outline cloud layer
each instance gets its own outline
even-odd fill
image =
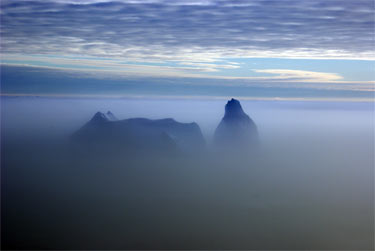
[[[374,41],[375,31],[374,0],[316,0],[312,1],[290,0],[183,0],[179,1],[159,0],[57,0],[48,1],[35,0],[1,0],[1,22],[0,26],[2,67],[19,69],[8,74],[16,77],[5,85],[11,85],[25,69],[41,72],[48,71],[52,73],[63,70],[65,74],[80,78],[94,78],[109,81],[125,80],[130,82],[138,78],[138,83],[155,83],[159,85],[170,83],[197,88],[226,88],[223,93],[228,92],[229,88],[240,88],[241,92],[256,87],[277,94],[278,88],[283,90],[287,88],[322,91],[370,93],[375,91],[374,79],[370,65],[375,63]],[[340,60],[295,60],[296,59],[342,59],[350,64],[327,68],[327,63],[317,66],[310,61],[336,63]],[[271,58],[273,62],[257,61],[260,65],[247,58]],[[153,84],[149,84],[143,91],[148,92]]]
[[[239,67],[239,64],[227,62],[225,64],[211,63],[192,63],[184,62],[174,66],[158,65],[135,64],[125,63],[121,60],[116,60],[84,58],[54,57],[47,56],[5,55],[6,61],[11,63],[3,63],[3,65],[18,66],[32,66],[40,68],[55,69],[59,69],[71,72],[83,73],[100,77],[99,75],[109,78],[144,77],[161,77],[184,78],[197,78],[214,79],[233,80],[260,81],[263,83],[269,82],[270,83],[275,82],[282,83],[286,82],[321,83],[344,83],[373,85],[375,81],[345,81],[338,73],[331,73],[301,70],[283,69],[246,69],[249,73],[253,72],[261,74],[263,76],[239,76],[231,75],[227,76],[221,75],[208,75],[207,72],[214,72],[220,69],[235,69]]]
[[[112,1],[81,1],[67,0],[45,1],[16,1],[2,0],[1,5],[1,43],[3,52],[11,54],[38,54],[75,55],[126,59],[130,61],[155,62],[162,61],[180,61],[186,63],[192,62],[209,63],[222,58],[245,57],[327,58],[374,59],[374,2],[370,0],[319,0],[313,1],[285,0],[223,1],[219,0],[193,1],[180,1],[176,4],[171,1],[141,0]]]

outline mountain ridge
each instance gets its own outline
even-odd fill
[[[73,141],[84,144],[88,147],[93,146],[101,148],[113,149],[117,147],[126,149],[130,151],[137,149],[141,152],[175,148],[185,152],[197,151],[205,146],[205,141],[198,124],[194,122],[190,123],[184,123],[178,122],[172,118],[159,119],[137,118],[133,118],[118,120],[109,110],[106,114],[98,111],[88,122],[72,135]]]

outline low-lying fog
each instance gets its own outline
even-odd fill
[[[225,100],[89,99],[18,97],[1,97],[2,240],[6,249],[289,249],[307,249],[368,250],[374,248],[374,104],[369,102],[241,101],[243,109],[257,125],[261,142],[259,150],[246,156],[222,155],[208,150],[201,155],[165,158],[156,161],[148,156],[130,160],[125,155],[110,159],[99,156],[79,156],[69,145],[68,136],[85,124],[98,111],[105,112],[110,111],[118,118],[144,117],[153,119],[172,118],[180,122],[198,122],[210,149],[213,133],[224,114]]]

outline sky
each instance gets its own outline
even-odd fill
[[[28,0],[1,0],[1,95],[109,96],[210,97],[216,98],[233,96],[251,99],[273,99],[374,101],[375,83],[375,52],[374,48],[375,26],[375,9],[373,0],[315,0],[311,1],[289,0],[255,0],[251,1],[213,0],[172,1],[162,0],[54,0],[50,1]]]

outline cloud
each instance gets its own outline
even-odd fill
[[[264,69],[262,70],[253,70],[256,72],[261,73],[265,73],[274,75],[278,75],[275,77],[270,77],[270,79],[284,80],[291,81],[315,82],[328,82],[342,80],[341,76],[335,73],[314,72],[312,71],[293,70],[287,69]]]
[[[173,61],[204,63],[214,62],[224,58],[249,57],[318,58],[361,59],[375,59],[373,47],[374,27],[374,2],[370,0],[344,1],[340,0],[322,0],[310,1],[288,0],[279,1],[273,0],[236,1],[210,0],[181,1],[133,0],[106,1],[100,0],[90,1],[86,0],[24,1],[16,1],[2,0],[1,5],[1,44],[3,53],[14,54],[33,54],[74,55],[123,59],[134,61],[162,62]]]
[[[347,1],[343,0],[320,0],[310,1],[288,0],[255,0],[251,1],[239,0],[183,0],[179,1],[159,0],[54,0],[50,1],[32,0],[2,0],[0,4],[1,24],[0,28],[2,65],[37,67],[53,71],[60,70],[80,76],[95,76],[95,78],[118,78],[122,79],[147,78],[159,78],[166,82],[202,85],[255,86],[285,88],[299,88],[369,92],[375,92],[374,81],[347,81],[335,69],[324,72],[325,67],[298,69],[298,62],[293,65],[258,65],[261,69],[253,69],[240,63],[239,58],[295,58],[318,59],[356,59],[375,60],[375,54],[373,48],[375,22],[373,16],[374,4],[372,0]]]
[[[361,83],[367,89],[372,88],[375,83],[373,80],[367,81],[346,81],[342,76],[337,73],[333,73],[317,71],[311,71],[292,69],[247,69],[248,76],[237,76],[236,74],[224,75],[219,71],[223,69],[228,70],[238,69],[241,67],[239,63],[224,60],[206,63],[194,62],[175,62],[174,64],[156,63],[150,64],[146,62],[130,62],[119,59],[111,59],[88,57],[51,56],[45,55],[24,55],[2,54],[2,65],[25,66],[33,66],[43,68],[62,70],[87,75],[92,75],[98,78],[116,78],[125,79],[129,77],[135,77],[150,78],[154,77],[173,78],[217,79],[218,80],[241,80],[247,83],[252,83],[256,82],[264,84],[271,83],[295,83],[299,84],[316,83],[316,87],[320,88],[318,83],[325,84],[329,83],[340,84],[357,84],[356,89]],[[259,73],[255,77],[253,73]]]
[[[2,95],[53,95],[62,96],[66,95],[81,96],[96,96],[123,97],[128,96],[133,97],[156,96],[160,97],[165,96],[192,96],[196,97],[211,96],[242,96],[263,99],[286,98],[323,100],[327,99],[342,100],[373,101],[373,95],[375,91],[375,83],[327,82],[297,82],[289,81],[278,74],[269,74],[272,76],[252,78],[225,78],[218,76],[209,77],[205,75],[185,73],[184,77],[176,77],[172,75],[149,75],[137,74],[133,72],[127,73],[105,69],[82,69],[78,67],[62,69],[61,67],[47,66],[39,67],[27,65],[13,65],[1,64]],[[154,72],[159,72],[160,68],[155,68]],[[288,74],[294,76],[300,73]],[[139,70],[144,69],[140,66]]]
[[[19,65],[34,66],[48,68],[52,68],[71,71],[78,71],[93,72],[97,77],[101,74],[108,75],[114,77],[126,77],[130,76],[147,77],[172,77],[179,78],[183,77],[194,78],[233,79],[261,80],[264,81],[311,81],[321,82],[324,81],[339,80],[342,78],[336,74],[296,70],[274,69],[252,70],[258,73],[265,73],[266,76],[255,77],[245,76],[247,77],[211,75],[201,73],[215,72],[219,69],[235,69],[241,67],[237,64],[223,62],[223,64],[215,63],[180,62],[174,65],[164,65],[166,64],[151,65],[143,63],[134,64],[121,60],[90,58],[76,58],[56,56],[42,56],[5,54],[2,59],[5,64],[12,65]],[[268,73],[272,76],[267,76]]]
[[[324,90],[342,90],[375,92],[375,81],[344,81],[339,74],[323,72],[308,71],[289,69],[254,69],[250,71],[263,74],[260,76],[237,76],[213,75],[205,74],[218,64],[196,64],[192,63],[191,66],[177,66],[157,65],[135,64],[125,63],[121,61],[100,59],[82,58],[78,59],[74,58],[67,58],[40,56],[36,58],[32,56],[9,56],[5,55],[7,63],[2,63],[1,67],[13,67],[22,71],[28,71],[31,69],[42,72],[50,72],[54,74],[59,73],[76,78],[89,78],[111,80],[131,81],[136,80],[142,82],[172,83],[177,86],[181,85],[210,86],[249,87],[313,89]],[[225,67],[232,65],[227,63],[221,66]],[[233,64],[236,68],[239,65]]]

